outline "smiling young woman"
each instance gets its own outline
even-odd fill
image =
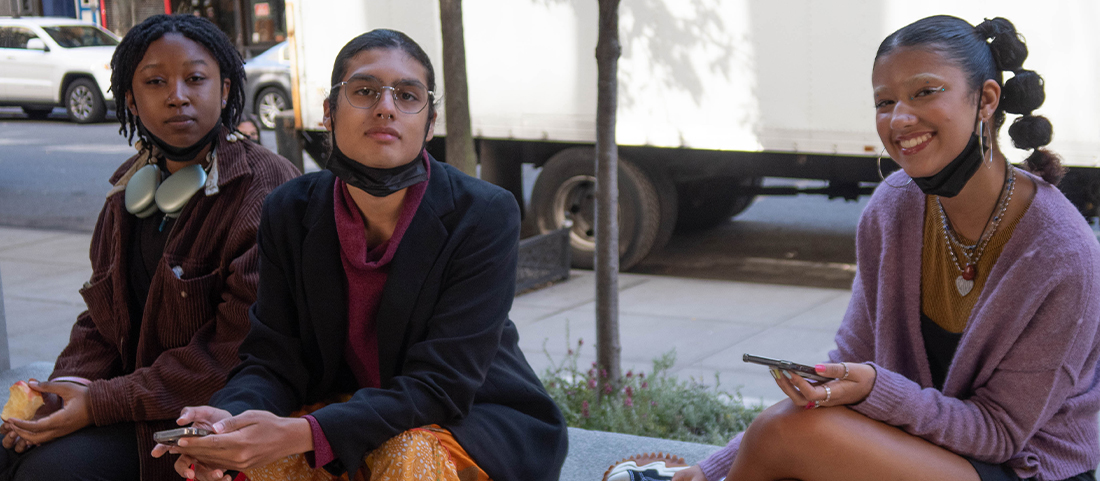
[[[675,475],[675,481],[778,480],[1093,480],[1100,453],[1096,421],[1100,405],[1100,247],[1083,219],[1054,186],[1062,173],[1057,157],[1041,148],[1051,141],[1050,122],[1031,113],[1044,101],[1041,77],[1022,67],[1028,51],[1011,23],[1000,17],[974,26],[952,16],[924,18],[889,35],[879,47],[872,73],[877,130],[888,154],[903,168],[880,184],[861,218],[857,234],[857,272],[851,299],[828,363],[816,365],[817,373],[835,380],[813,384],[792,373],[772,371],[778,385],[789,398],[767,409],[740,435],[708,459]],[[1020,115],[1008,130],[1015,146],[1034,151],[1026,162],[1028,172],[1008,164],[996,140],[1006,112]],[[1003,70],[1014,74],[1003,83]]]
[[[272,189],[298,174],[288,161],[256,145],[226,126],[236,125],[243,102],[244,67],[228,38],[207,20],[196,17],[158,15],[131,29],[114,54],[112,84],[123,135],[139,137],[138,154],[125,161],[110,179],[113,185],[99,218],[90,249],[93,273],[81,292],[89,308],[78,317],[68,345],[59,356],[49,382],[31,383],[53,400],[31,421],[9,420],[0,427],[5,436],[0,457],[0,479],[37,480],[95,479],[104,480],[164,479],[175,474],[171,460],[158,460],[146,454],[155,431],[172,428],[181,407],[206,403],[212,393],[223,386],[229,370],[238,362],[237,349],[248,330],[247,310],[256,298],[258,253],[255,242],[263,199]]]
[[[516,327],[508,318],[515,287],[519,226],[519,209],[511,193],[433,160],[423,148],[435,130],[434,71],[425,51],[403,33],[376,29],[352,40],[339,52],[333,68],[331,93],[324,105],[326,127],[332,132],[333,148],[324,171],[305,175],[274,191],[266,204],[259,234],[261,278],[249,336],[241,347],[242,364],[233,372],[226,387],[214,395],[209,406],[183,409],[178,422],[211,428],[215,434],[155,448],[154,455],[182,453],[175,465],[181,476],[203,480],[227,479],[226,470],[243,470],[251,481],[346,479],[557,480],[567,449],[565,420],[520,352]]]

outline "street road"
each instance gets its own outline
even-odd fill
[[[758,197],[752,206],[737,217],[711,230],[674,236],[669,245],[646,258],[631,272],[701,278],[840,288],[850,287],[855,263],[854,237],[857,221],[868,198],[853,202],[816,196]],[[0,225],[91,232],[110,185],[107,179],[134,150],[118,133],[118,126],[115,120],[94,125],[79,125],[68,122],[59,108],[48,121],[27,120],[19,109],[0,108]],[[811,187],[822,185],[813,181],[769,179],[768,183]],[[528,166],[523,170],[528,190],[538,170]],[[265,146],[274,147],[274,133],[264,132]]]

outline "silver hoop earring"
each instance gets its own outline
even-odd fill
[[[885,184],[893,188],[902,188],[906,186],[914,180],[910,177],[908,181],[903,184],[899,185],[894,185],[888,182],[882,173],[881,164],[881,160],[882,156],[886,149],[885,146],[880,152],[876,160],[876,171],[880,178],[880,182]]]
[[[983,162],[988,169],[992,169],[992,146],[990,149],[988,160],[984,159],[986,158],[985,151],[984,143],[986,131],[986,124],[984,123],[984,119],[979,118],[979,146],[980,150],[983,160]]]

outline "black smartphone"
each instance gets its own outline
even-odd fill
[[[815,369],[811,366],[800,364],[785,360],[781,360],[747,354],[743,354],[743,361],[745,362],[758,364],[792,372],[806,379],[823,382],[835,379],[817,374]]]
[[[211,434],[209,430],[193,427],[180,428],[156,432],[154,435],[154,439],[157,443],[167,445],[176,445],[181,438],[188,437],[201,437]]]

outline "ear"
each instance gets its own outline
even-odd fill
[[[132,92],[127,92],[125,95],[127,109],[129,110],[132,116],[137,117],[139,116],[137,107],[133,97]]]
[[[223,79],[222,92],[222,99],[223,107],[227,103],[232,83],[230,79],[226,78],[227,79]]]
[[[438,111],[434,111],[429,121],[427,130],[424,141],[426,142],[431,140],[434,136],[434,128],[438,115]]]
[[[999,105],[999,101],[1001,97],[1001,86],[995,80],[989,79],[983,83],[981,92],[979,109],[980,117],[988,122],[993,116],[996,110]]]
[[[326,130],[332,132],[332,122],[330,104],[329,100],[325,99],[323,102],[323,124]]]

